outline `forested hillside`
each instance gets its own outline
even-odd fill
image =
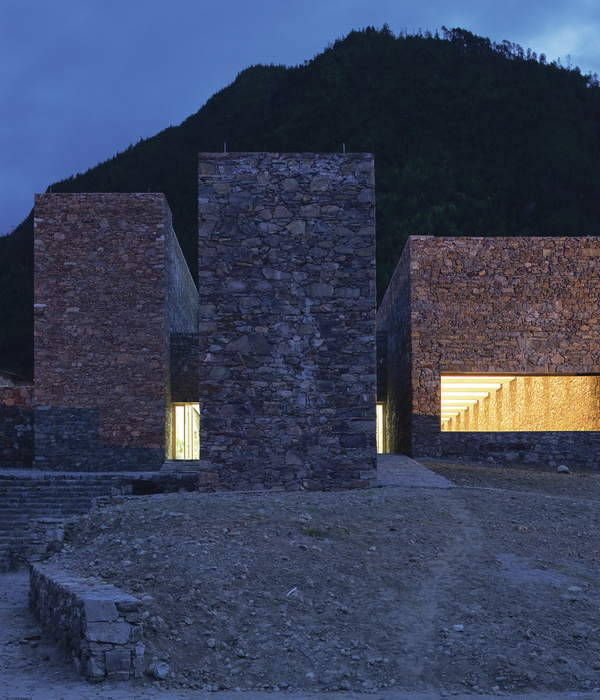
[[[105,191],[164,191],[173,213],[174,226],[193,274],[197,267],[197,152],[204,151],[241,151],[342,151],[374,152],[376,162],[378,295],[382,295],[409,234],[506,236],[598,235],[600,231],[600,93],[597,76],[586,76],[507,42],[498,45],[459,28],[439,35],[395,35],[386,28],[353,32],[299,67],[255,66],[247,69],[186,121],[132,147],[87,172],[51,185],[53,192]],[[0,368],[32,376],[32,219],[31,215],[10,235],[0,240]]]

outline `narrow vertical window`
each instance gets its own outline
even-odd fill
[[[386,450],[385,437],[386,404],[383,402],[376,404],[376,431],[377,453],[385,453]]]
[[[175,460],[195,460],[199,459],[199,440],[200,418],[200,409],[198,403],[183,403],[179,404],[173,404],[173,455]]]

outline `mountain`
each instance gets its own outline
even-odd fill
[[[205,151],[249,151],[367,151],[376,154],[378,297],[383,295],[407,237],[412,234],[505,236],[600,235],[600,90],[597,76],[587,76],[508,42],[497,44],[462,29],[444,30],[442,37],[428,33],[396,36],[387,28],[354,31],[299,67],[253,66],[240,73],[232,84],[214,95],[197,113],[86,172],[51,185],[53,192],[118,191],[164,191],[172,210],[175,229],[193,275],[197,268],[197,153]],[[32,371],[32,216],[0,241],[0,367],[30,377]]]

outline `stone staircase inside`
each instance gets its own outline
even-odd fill
[[[197,475],[168,474],[131,472],[75,473],[43,472],[35,470],[0,470],[0,571],[17,569],[44,558],[61,549],[66,524],[69,520],[94,508],[106,507],[113,497],[144,495],[169,492],[197,490]]]

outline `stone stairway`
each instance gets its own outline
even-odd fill
[[[113,494],[121,492],[118,481],[101,475],[81,474],[44,473],[33,471],[0,472],[0,570],[19,568],[31,559],[39,559],[48,551],[59,548],[63,538],[65,521],[90,509],[99,499],[108,501]]]
[[[0,571],[20,568],[49,554],[60,549],[64,534],[65,522],[95,507],[104,507],[114,495],[142,495],[172,491],[197,489],[197,475],[196,480],[173,474],[130,472],[75,473],[43,472],[35,470],[0,470]]]

